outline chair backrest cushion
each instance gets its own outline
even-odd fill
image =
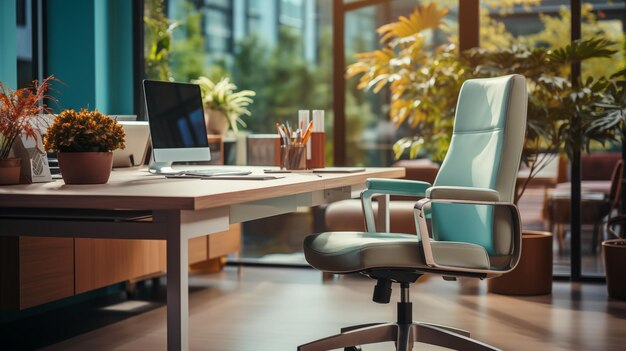
[[[433,186],[460,186],[486,188],[498,191],[500,195],[500,201],[512,202],[514,198],[515,184],[521,158],[526,126],[527,94],[525,77],[519,75],[511,75],[502,77],[468,80],[462,86],[457,104],[454,128],[450,146]],[[432,212],[433,224],[433,235],[436,240],[466,242],[483,246],[491,256],[508,255],[512,248],[509,210],[480,205],[434,204]]]

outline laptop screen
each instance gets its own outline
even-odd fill
[[[208,147],[208,143],[200,89],[198,85],[194,84],[144,80],[144,88],[147,114],[149,121],[152,144],[155,149],[174,149]]]

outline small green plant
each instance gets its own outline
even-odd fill
[[[119,148],[124,150],[125,146],[125,133],[123,127],[114,119],[97,111],[89,111],[85,109],[77,111],[70,109],[62,112],[56,116],[53,123],[48,129],[44,141],[45,148],[49,151],[74,152],[109,152]]]
[[[244,127],[246,126],[245,122],[239,117],[242,115],[250,116],[251,114],[247,107],[253,102],[252,97],[256,95],[254,91],[248,90],[237,91],[237,86],[231,82],[228,77],[224,77],[216,83],[206,77],[202,76],[191,82],[199,85],[201,89],[203,102],[206,108],[223,112],[228,119],[230,125],[234,132],[238,132],[237,122]]]

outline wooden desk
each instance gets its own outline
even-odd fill
[[[188,350],[188,239],[226,230],[230,223],[236,223],[295,211],[300,206],[312,206],[356,196],[362,190],[365,179],[374,177],[399,178],[404,176],[404,168],[368,168],[365,172],[336,174],[324,174],[320,177],[313,174],[288,174],[282,179],[258,181],[246,180],[235,180],[166,179],[162,176],[149,175],[145,169],[118,170],[113,172],[108,183],[103,185],[66,185],[61,181],[46,183],[0,187],[0,208],[5,214],[11,212],[11,216],[0,216],[1,236],[32,236],[140,239],[165,240],[167,248],[167,330],[168,350]],[[128,213],[120,210],[148,211],[149,217],[138,220],[123,219]],[[261,168],[250,168],[255,173],[262,173]]]

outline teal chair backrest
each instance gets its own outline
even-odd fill
[[[517,175],[522,151],[526,122],[527,94],[525,77],[518,75],[511,75],[502,77],[468,80],[462,86],[457,104],[454,128],[450,146],[433,186],[457,186],[486,188],[498,191],[500,195],[500,201],[513,202]],[[506,255],[510,254],[512,248],[509,210],[495,209],[491,206],[450,204],[433,204],[432,211],[433,238],[437,240],[474,243],[483,246],[491,256]]]

